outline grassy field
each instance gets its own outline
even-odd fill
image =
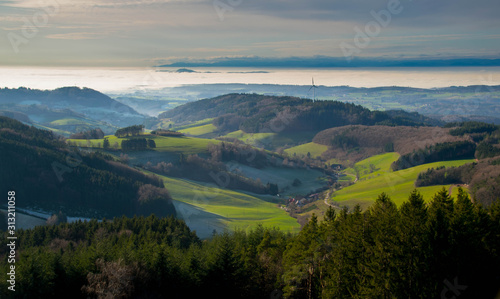
[[[352,167],[344,170],[343,174],[354,179],[362,180],[372,178],[391,171],[390,165],[401,156],[397,153],[387,153],[374,156],[361,161],[357,163]]]
[[[191,137],[169,137],[155,136],[153,137],[147,137],[155,140],[156,146],[156,151],[165,152],[171,152],[182,153],[186,155],[192,154],[203,153],[208,153],[207,147],[209,143],[217,143],[220,141]]]
[[[170,127],[174,125],[174,122],[169,119],[159,119],[158,122],[153,128],[154,129],[167,129],[172,128]]]
[[[182,215],[188,224],[189,220],[193,225],[192,229],[197,229],[197,225],[209,225],[215,227],[224,227],[232,230],[237,228],[242,229],[247,229],[252,228],[261,222],[264,226],[277,227],[285,231],[296,232],[300,229],[300,225],[284,211],[277,207],[277,205],[262,200],[254,196],[234,191],[223,189],[219,189],[216,185],[195,182],[181,179],[159,176],[164,180],[165,186],[175,200],[181,202],[190,206],[198,208],[198,211],[189,209],[178,211],[188,215]],[[213,217],[205,217],[205,223],[198,223],[192,222],[203,213],[210,213]],[[198,230],[205,229],[202,227],[198,227]]]
[[[309,152],[312,158],[319,157],[320,157],[322,153],[326,151],[329,148],[325,145],[317,144],[318,143],[309,142],[311,143],[307,143],[284,150],[290,155],[306,156]]]
[[[189,135],[196,136],[200,136],[212,133],[218,129],[212,124],[205,124],[207,125],[203,125],[189,128],[179,130],[179,132]]]
[[[269,142],[278,134],[274,133],[247,133],[241,130],[240,130],[233,132],[229,133],[222,137],[233,138],[234,138],[244,142],[248,144],[254,145],[270,143]]]
[[[282,147],[288,147],[302,143],[311,141],[316,133],[314,132],[285,133],[284,132],[276,133],[247,133],[243,131],[239,130],[227,134],[222,137],[234,138],[246,143],[252,145],[259,147],[263,147],[267,149],[273,149],[275,150]]]
[[[214,118],[209,118],[205,119],[190,123],[190,124],[179,126],[174,124],[173,127],[174,130],[178,131],[187,129],[201,126],[209,124],[212,124]]]
[[[325,186],[326,182],[323,180],[325,176],[320,170],[298,168],[276,167],[267,167],[259,169],[236,163],[227,163],[229,169],[242,173],[245,176],[255,180],[258,179],[264,184],[271,183],[277,183],[280,190],[281,195],[286,196],[304,195],[315,191],[315,190]],[[293,186],[293,180],[298,179],[302,182],[299,186]]]
[[[367,207],[378,197],[376,196],[385,191],[398,206],[407,199],[410,193],[414,188],[414,182],[417,178],[419,173],[429,168],[435,168],[441,166],[451,167],[473,162],[473,159],[468,160],[462,160],[438,162],[421,165],[411,168],[394,172],[387,169],[381,169],[376,172],[362,176],[360,180],[353,185],[349,186],[331,194],[331,200],[341,205],[345,205],[351,207],[359,203],[363,209]],[[429,186],[418,188],[426,200],[430,200],[432,196],[444,186]],[[388,157],[375,157],[379,158],[379,164],[374,165],[390,165],[388,162]],[[444,187],[448,190],[452,186],[448,185]]]
[[[208,153],[207,146],[211,143],[217,143],[220,141],[191,137],[171,137],[157,136],[148,134],[144,134],[142,137],[155,140],[156,146],[155,151],[159,152],[178,153],[182,153],[186,155],[193,154]],[[83,148],[88,147],[97,148],[102,147],[103,141],[105,139],[92,139],[87,142],[87,140],[75,139],[68,139],[69,142]],[[111,149],[121,149],[121,141],[128,138],[119,138],[113,135],[105,136],[109,140]]]
[[[71,118],[64,118],[66,119],[62,119],[56,120],[51,122],[50,125],[60,126],[71,125],[86,125],[89,123],[82,120]]]

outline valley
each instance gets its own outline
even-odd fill
[[[102,153],[116,163],[120,163],[160,180],[171,197],[179,217],[183,219],[204,237],[210,237],[214,230],[253,229],[258,223],[292,232],[304,225],[312,214],[323,215],[329,207],[354,209],[358,205],[364,210],[369,208],[379,193],[386,192],[398,206],[406,200],[409,193],[416,188],[428,199],[442,188],[452,191],[456,185],[468,185],[461,183],[416,187],[415,183],[420,174],[430,169],[453,167],[474,163],[477,155],[476,145],[487,143],[498,149],[498,139],[495,127],[472,133],[456,134],[449,132],[469,123],[457,123],[449,127],[437,126],[437,121],[422,115],[400,111],[372,111],[361,106],[333,101],[313,101],[291,97],[278,97],[253,94],[230,94],[181,105],[154,118],[144,116],[140,132],[119,136],[107,126],[99,127],[100,117],[93,119],[86,116],[87,122],[68,116],[48,122],[38,118],[46,127],[35,123],[36,127],[51,128],[55,134],[60,134],[60,128],[67,129],[64,142],[68,149],[85,155]],[[425,150],[434,152],[433,146],[447,146],[475,139],[473,151],[464,155],[469,159],[451,160],[437,157],[430,163],[411,164],[407,169],[393,170],[394,163],[405,155]],[[59,109],[67,100],[55,96],[61,92],[80,97],[74,100],[83,101],[84,96],[100,97],[112,109],[117,107],[113,100],[93,91],[60,89],[54,96],[47,92],[41,93],[48,104],[45,109]],[[90,135],[90,128],[102,128],[101,138],[81,137]],[[124,142],[138,142],[142,140],[145,144],[137,148],[123,148]],[[35,117],[16,115],[28,124]],[[22,100],[31,92],[40,96],[40,92],[23,90]],[[468,192],[473,199],[478,188],[477,184]],[[205,219],[205,225],[201,225],[196,214]],[[45,208],[57,213],[50,202]],[[74,213],[74,209],[67,206],[65,213]],[[15,105],[10,115],[19,113]],[[102,216],[106,213],[89,210]],[[119,108],[131,112],[133,108]],[[437,151],[431,155],[443,155]]]
[[[62,293],[74,293],[77,288],[93,293],[93,270],[102,275],[111,267],[126,277],[153,277],[144,282],[131,278],[126,283],[137,287],[128,293],[154,291],[163,294],[201,294],[223,280],[240,296],[243,288],[257,297],[274,292],[277,280],[286,294],[305,294],[306,288],[295,288],[294,281],[309,285],[337,281],[331,277],[377,273],[379,250],[402,252],[410,242],[421,242],[422,262],[434,269],[444,268],[433,257],[455,266],[457,261],[441,253],[443,248],[454,248],[454,243],[441,245],[433,239],[443,224],[447,234],[474,241],[473,262],[458,253],[460,264],[474,272],[476,268],[486,269],[496,257],[496,230],[500,192],[500,125],[470,120],[444,123],[442,119],[400,110],[378,111],[350,103],[253,94],[229,94],[176,106],[155,116],[141,114],[130,107],[117,106],[113,99],[90,90],[61,89],[62,98],[43,91],[44,104],[29,106],[9,103],[0,117],[0,189],[16,191],[16,208],[32,215],[17,214],[21,252],[19,272],[23,293],[50,292],[50,288],[31,287],[30,280],[58,286]],[[354,271],[321,263],[325,261],[338,263],[351,254],[354,258],[346,266],[370,270]],[[407,259],[394,253],[388,261],[400,269]],[[339,295],[344,285],[333,285],[321,291]],[[419,280],[431,287],[436,284],[430,272]],[[7,229],[7,213],[0,211],[0,229]],[[61,277],[74,277],[61,286],[56,273],[66,273]],[[493,288],[474,287],[474,294],[488,293]],[[84,95],[91,95],[96,102],[74,104],[74,100],[86,102]],[[349,288],[364,289],[364,285],[349,280]],[[359,250],[376,253],[361,260]],[[493,267],[480,277],[491,280]],[[485,285],[462,274],[473,285]],[[167,291],[161,287],[166,281],[173,282]],[[115,120],[120,111],[127,111],[123,119]],[[265,285],[263,289],[250,289],[249,285]],[[446,214],[452,224],[440,223]],[[32,278],[39,273],[45,273],[42,280]],[[97,257],[106,257],[116,262],[105,262]],[[221,273],[232,278],[213,278]],[[484,231],[489,238],[479,238]],[[396,241],[411,237],[411,241]]]
[[[8,1],[0,1],[2,38],[0,52],[0,206],[0,298],[143,299],[184,298],[250,299],[389,298],[500,299],[500,51],[500,2],[491,0],[463,1],[375,1],[371,0],[299,1],[285,0],[253,1],[224,0],[204,1]]]

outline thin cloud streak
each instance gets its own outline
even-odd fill
[[[233,6],[226,0],[219,0],[230,5],[220,20],[212,0],[155,0],[133,1],[103,0],[21,0],[17,1],[0,1],[0,8],[9,14],[0,17],[0,28],[4,29],[0,37],[0,53],[9,64],[23,64],[37,60],[48,65],[74,63],[88,65],[106,60],[119,66],[125,61],[132,65],[154,64],[163,57],[184,57],[198,59],[231,54],[244,56],[275,57],[303,56],[310,57],[318,55],[340,57],[344,54],[338,45],[343,42],[354,44],[358,30],[365,30],[366,24],[374,21],[371,11],[378,12],[386,8],[390,0],[286,0],[244,0]],[[356,57],[374,57],[378,55],[410,58],[424,55],[446,53],[452,56],[461,55],[466,57],[497,54],[500,47],[500,35],[494,30],[500,28],[500,2],[491,0],[477,0],[473,2],[464,0],[421,0],[417,1],[401,0],[402,12],[392,16],[388,26],[381,28],[380,34],[372,38],[370,43]],[[43,7],[55,3],[59,6],[57,14],[51,16],[47,25],[37,27],[39,35],[14,54],[7,38],[8,32],[21,35],[27,19],[31,23],[36,12],[43,12]],[[73,58],[69,57],[67,49],[72,49]],[[43,57],[32,53],[45,53]],[[116,51],[121,55],[111,55]]]

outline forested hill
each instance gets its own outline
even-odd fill
[[[110,108],[114,107],[119,109],[126,113],[138,114],[135,110],[110,98],[110,97],[90,88],[64,87],[53,90],[40,90],[20,87],[22,88],[12,89],[6,88],[0,89],[0,103],[4,104],[8,103],[19,104],[43,104],[43,105],[64,107],[72,105],[77,105],[89,107]]]
[[[466,192],[460,188],[455,200],[443,189],[430,198],[423,198],[416,190],[410,194],[408,200],[399,207],[384,193],[377,197],[373,206],[363,213],[359,207],[337,211],[330,207],[321,222],[314,214],[298,235],[288,234],[275,228],[258,226],[254,229],[216,234],[210,239],[202,241],[180,220],[152,217],[116,218],[112,221],[67,223],[54,226],[39,226],[33,229],[15,232],[19,249],[15,265],[16,280],[15,295],[8,288],[10,284],[8,278],[0,280],[0,298],[257,298],[457,298],[462,299],[497,298],[500,284],[500,234],[500,204],[495,204],[488,208],[472,203]],[[9,246],[0,246],[0,272],[8,274],[11,269],[8,262]],[[9,244],[8,240],[3,232],[0,236],[1,244]]]
[[[11,190],[16,192],[16,206],[21,207],[38,207],[48,211],[61,211],[73,216],[100,217],[106,217],[126,215],[131,216],[137,214],[148,215],[153,212],[160,216],[167,215],[175,215],[175,210],[170,197],[161,180],[144,174],[123,164],[115,161],[109,156],[97,153],[88,153],[71,149],[61,140],[57,139],[52,132],[38,129],[23,124],[15,120],[0,116],[0,190]]]
[[[168,118],[177,123],[197,121],[208,118],[215,118],[213,122],[220,132],[226,132],[238,130],[242,130],[248,133],[286,131],[292,132],[305,131],[318,131],[333,127],[349,125],[404,125],[417,126],[436,124],[432,120],[415,113],[410,114],[405,112],[392,113],[377,111],[372,111],[359,105],[334,101],[315,101],[295,97],[281,96],[271,96],[252,94],[230,94],[208,99],[186,104],[163,113],[158,117],[163,119]]]
[[[67,135],[81,131],[99,127],[109,133],[114,132],[117,128],[142,123],[145,117],[130,107],[115,100],[93,89],[74,87],[65,87],[52,90],[40,90],[21,87],[16,89],[0,88],[0,115],[11,117],[21,121],[54,130],[60,134]]]

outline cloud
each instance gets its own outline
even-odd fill
[[[182,57],[205,58],[215,56],[233,55],[268,57],[311,56],[317,55],[341,57],[343,53],[338,45],[342,42],[353,43],[357,28],[363,30],[367,23],[374,20],[371,12],[386,9],[391,0],[219,0],[131,0],[22,0],[14,1],[0,0],[0,9],[6,12],[0,19],[0,29],[21,34],[25,19],[32,20],[37,12],[43,12],[49,5],[58,5],[56,13],[50,16],[47,26],[39,29],[37,42],[25,46],[26,51],[16,56],[19,61],[28,60],[24,55],[37,52],[52,53],[55,59],[79,41],[94,50],[74,58],[98,61],[117,56],[109,54],[118,52],[120,61],[151,61],[156,57]],[[488,55],[500,49],[500,36],[496,32],[500,25],[500,2],[489,0],[399,0],[402,10],[399,14],[391,16],[391,20],[358,56],[363,57],[373,57],[378,55],[407,56],[416,56],[429,53],[433,55],[445,50],[449,55]],[[214,4],[223,2],[230,7],[223,12],[222,19]],[[39,57],[44,61],[51,61],[44,57]]]
[[[111,33],[107,33],[101,32],[103,33],[95,32],[73,32],[75,33],[70,33],[52,34],[46,35],[46,38],[53,39],[74,40],[95,39],[99,39],[106,38]]]
[[[49,6],[54,6],[63,7],[66,9],[79,9],[90,10],[94,8],[114,8],[137,7],[155,5],[164,5],[180,3],[189,4],[206,2],[206,0],[130,0],[126,1],[114,0],[88,0],[90,1],[82,0],[19,0],[17,1],[5,0],[0,2],[0,6],[9,7],[29,9],[40,9]]]
[[[341,0],[312,0],[308,1],[296,0],[289,0],[285,1],[275,0],[243,0],[243,2],[237,9],[252,11],[253,13],[266,14],[287,18],[300,19],[305,18],[339,20],[361,22],[366,22],[371,18],[370,13],[372,10],[377,11],[387,8],[389,3],[393,2],[397,2],[403,9],[399,17],[403,19],[420,19],[429,17],[433,18],[437,21],[443,20],[447,22],[450,17],[458,17],[470,20],[475,19],[477,22],[481,17],[485,18],[496,19],[500,8],[500,2],[488,0],[479,0],[475,1],[465,0],[420,0],[416,1],[406,0],[353,0],[349,1]]]

